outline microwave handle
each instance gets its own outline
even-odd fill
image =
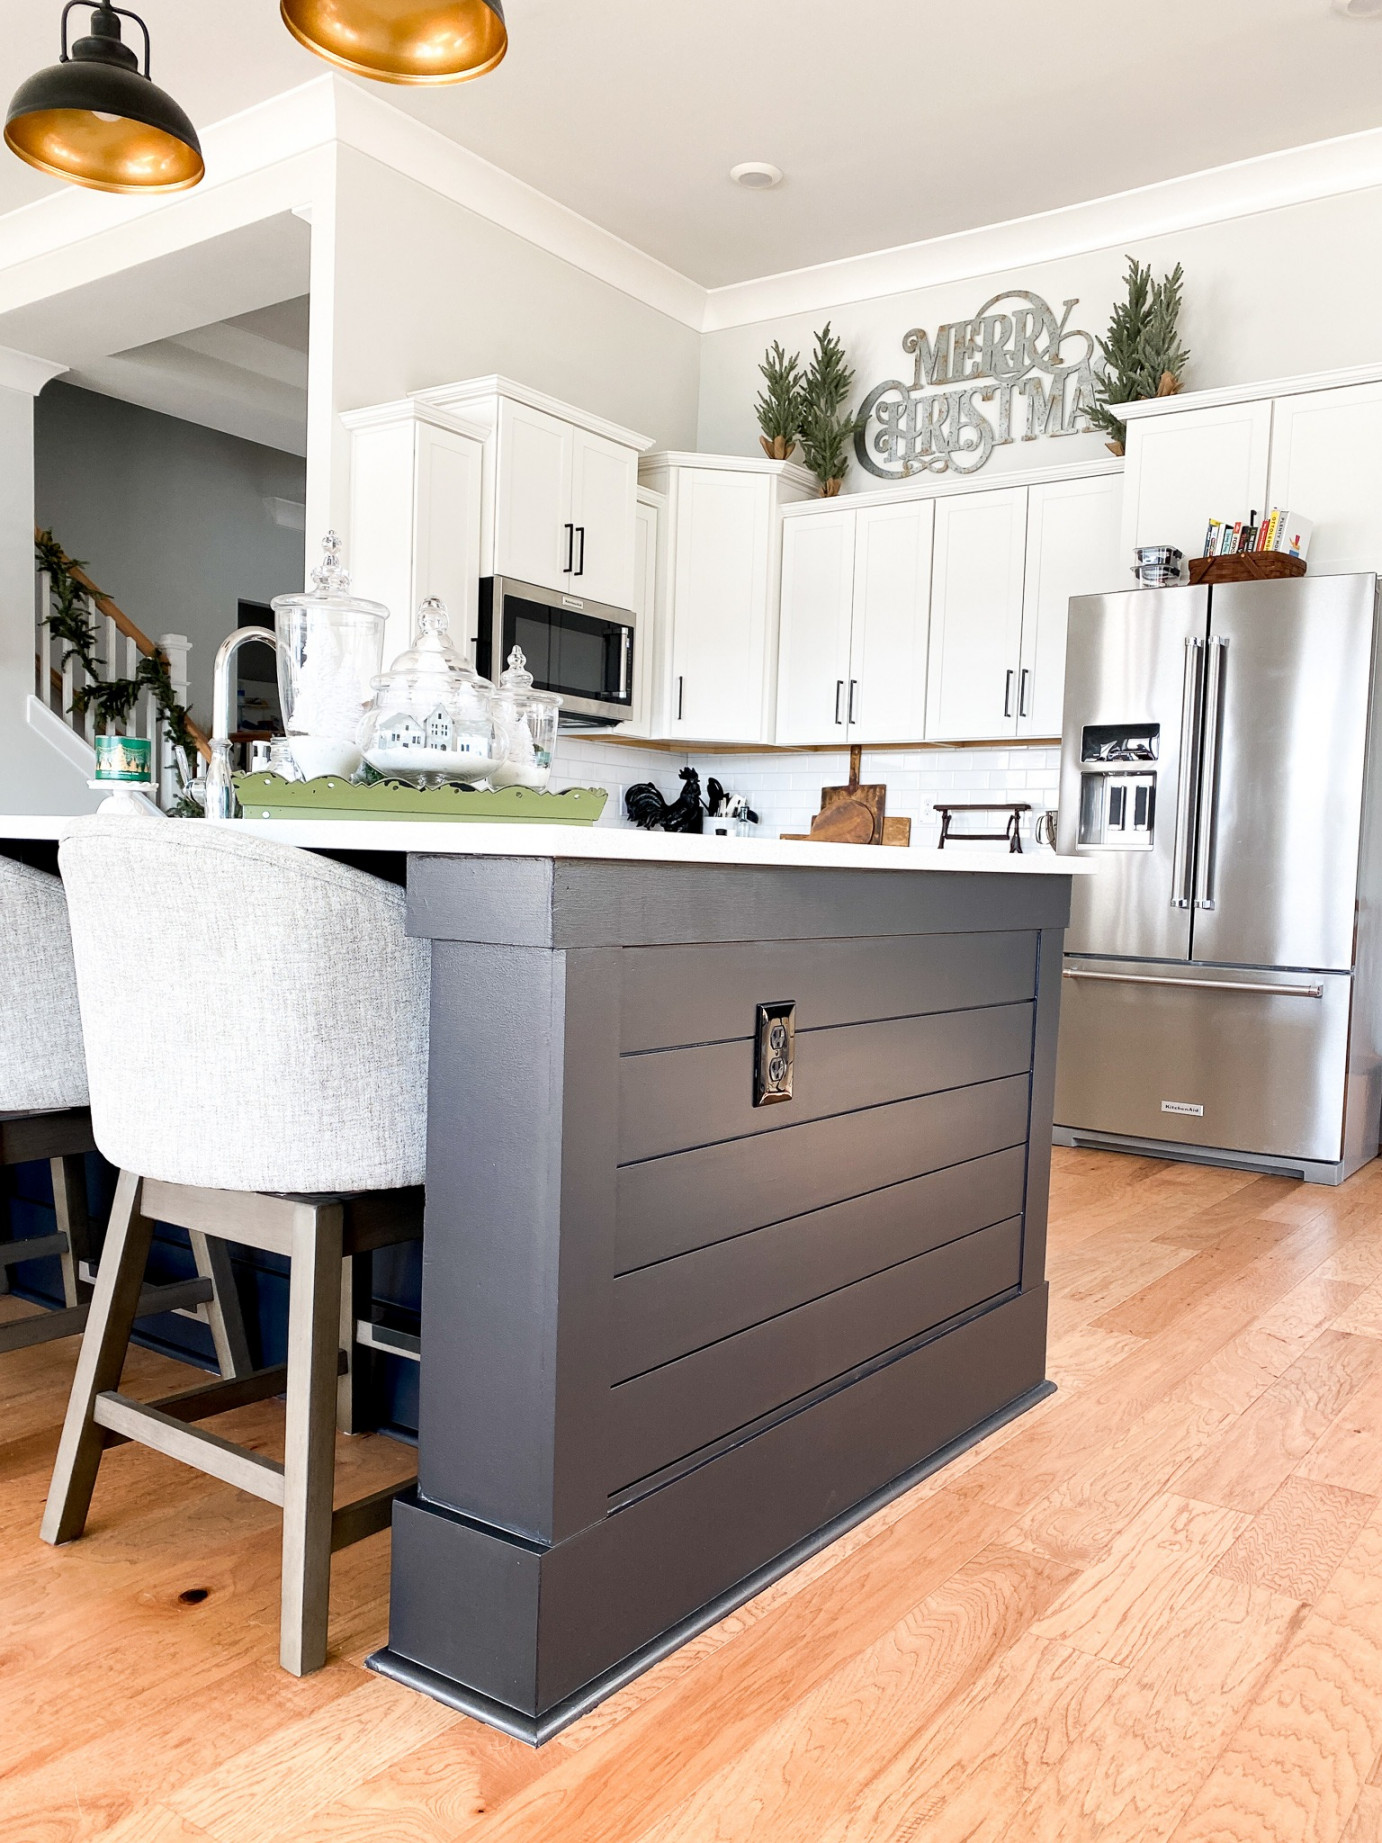
[[[632,630],[626,626],[621,629],[621,657],[620,666],[619,697],[621,701],[629,701],[629,693],[630,663],[632,646]]]

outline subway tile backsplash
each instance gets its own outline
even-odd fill
[[[819,807],[821,787],[848,781],[848,752],[676,753],[563,734],[559,738],[551,776],[554,789],[573,784],[606,786],[610,796],[601,825],[624,825],[623,797],[628,785],[651,780],[670,802],[680,790],[679,769],[688,763],[698,768],[703,784],[713,774],[730,792],[743,793],[760,817],[756,835],[773,838],[783,833],[806,832]],[[933,848],[939,837],[939,819],[933,809],[934,801],[976,802],[988,799],[1026,801],[1033,809],[1022,824],[1024,843],[1029,846],[1035,821],[1058,801],[1059,755],[1057,748],[863,750],[862,779],[888,785],[888,814],[911,817],[913,845]],[[974,821],[987,829],[996,829],[999,816],[974,815]]]

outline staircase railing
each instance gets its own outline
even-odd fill
[[[151,742],[160,805],[169,810],[185,800],[193,769],[192,754],[211,759],[207,734],[186,714],[188,641],[183,635],[166,634],[153,641],[46,532],[36,531],[36,697],[82,741],[93,747],[97,733],[115,733],[146,738]]]

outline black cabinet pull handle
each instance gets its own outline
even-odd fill
[[[677,709],[676,713],[678,722],[682,719],[683,709],[684,678],[679,675],[677,679]]]
[[[1031,675],[1030,669],[1024,667],[1021,672],[1019,695],[1019,716],[1025,718],[1029,715],[1028,702],[1028,697]]]
[[[1004,717],[1009,719],[1012,715],[1012,698],[1015,674],[1014,670],[1010,669],[1006,672],[1004,706]]]
[[[851,679],[849,683],[848,720],[851,725],[857,721],[856,703],[857,699],[857,680]]]
[[[574,564],[574,551],[575,525],[569,522],[564,527],[567,539],[566,552],[566,558],[563,568],[563,573],[572,573]]]
[[[837,679],[836,683],[834,721],[836,725],[841,725],[843,721],[841,710],[841,706],[845,680]]]
[[[586,536],[586,529],[583,525],[576,528],[580,538],[579,564],[573,572],[578,577],[584,574]]]

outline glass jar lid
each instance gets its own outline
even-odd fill
[[[299,610],[316,611],[324,609],[375,617],[382,623],[388,618],[389,610],[385,605],[350,595],[350,576],[342,561],[342,543],[335,531],[328,531],[322,542],[323,558],[312,574],[312,588],[275,597],[270,604],[277,615]]]
[[[422,602],[419,612],[417,640],[394,659],[390,667],[374,681],[377,693],[405,694],[422,682],[429,688],[439,681],[445,689],[469,691],[482,700],[492,697],[495,691],[493,683],[479,675],[451,639],[449,614],[443,601],[434,595]]]

